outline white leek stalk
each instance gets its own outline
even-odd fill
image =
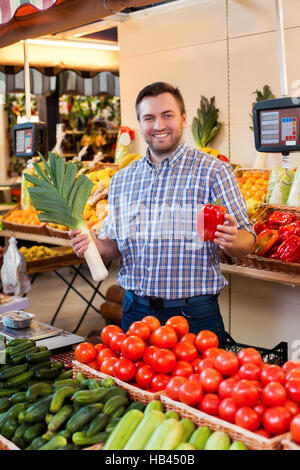
[[[88,234],[90,242],[87,249],[84,254],[85,259],[90,270],[93,280],[98,282],[107,278],[108,272],[100,255],[97,247],[89,230],[87,226],[84,222],[80,222],[77,227],[81,232],[81,234]]]

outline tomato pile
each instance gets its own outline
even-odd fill
[[[294,441],[300,444],[300,361],[287,361],[282,367],[264,363],[259,352],[251,347],[241,350],[238,354],[219,348],[218,338],[212,331],[204,330],[197,334],[189,333],[188,321],[183,316],[173,316],[163,326],[154,316],[148,316],[139,321],[133,322],[126,334],[117,325],[107,325],[101,332],[101,343],[94,345],[84,342],[75,347],[75,359],[101,372],[153,393],[163,391],[171,399],[182,402],[210,415],[215,416],[268,438],[287,432],[291,430]]]

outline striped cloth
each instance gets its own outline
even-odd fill
[[[33,14],[38,11],[46,10],[52,7],[56,4],[63,3],[68,0],[1,0],[0,5],[0,24],[5,24],[9,22],[14,16],[23,16]]]
[[[149,154],[120,171],[112,179],[109,194],[109,211],[98,237],[115,239],[123,258],[122,268],[118,274],[117,280],[124,289],[134,291],[137,295],[161,297],[165,299],[175,299],[200,295],[217,293],[228,283],[220,271],[220,248],[212,242],[201,242],[197,230],[197,217],[202,204],[212,203],[218,199],[236,219],[240,229],[245,229],[254,235],[253,227],[248,218],[246,206],[230,164],[225,163],[212,156],[191,148],[184,141],[170,157],[164,160],[159,167],[152,164],[149,158]]]

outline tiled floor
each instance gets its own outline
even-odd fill
[[[62,280],[53,272],[39,274],[32,285],[31,291],[27,295],[30,301],[30,309],[25,309],[36,315],[35,320],[45,323],[50,324],[58,306],[67,288],[67,284]],[[57,317],[54,326],[68,331],[73,332],[77,326],[82,314],[85,310],[87,306],[86,302],[79,297],[75,292],[70,290]],[[103,317],[90,307],[83,321],[76,334],[87,338],[92,331],[99,331],[105,325]],[[109,276],[100,286],[101,293],[105,294],[109,286],[116,282],[116,278],[119,267],[116,262],[109,269]],[[92,288],[78,275],[73,286],[83,295],[89,300],[93,293]],[[74,272],[71,268],[62,268],[61,273],[70,281]],[[97,294],[92,304],[98,308],[104,300]],[[88,268],[84,266],[84,275],[89,278],[92,283],[96,284],[91,278]]]

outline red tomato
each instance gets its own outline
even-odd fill
[[[238,409],[237,405],[232,398],[228,397],[227,397],[220,402],[218,409],[218,413],[220,418],[232,423],[236,422],[235,421],[235,415]]]
[[[193,373],[195,374],[191,374],[188,378],[188,380],[199,384],[200,374],[198,373]]]
[[[235,424],[241,427],[250,431],[254,432],[259,429],[260,424],[261,420],[260,416],[254,409],[247,406],[243,406],[237,410],[235,417]]]
[[[293,441],[300,445],[300,414],[296,414],[298,415],[294,416],[291,422],[290,427],[291,436]]]
[[[198,351],[196,347],[192,344],[187,342],[179,342],[174,346],[173,351],[175,353],[177,360],[181,360],[191,362],[195,359],[196,359],[198,355]]]
[[[237,357],[233,352],[229,351],[223,351],[219,353],[219,355],[215,358],[214,362],[214,366],[222,375],[227,376],[231,376],[235,374],[238,370],[239,368],[239,361]]]
[[[109,345],[112,335],[117,332],[123,333],[122,329],[119,326],[115,325],[108,325],[104,327],[101,332],[101,339],[104,344]]]
[[[120,357],[114,366],[114,376],[120,380],[127,382],[130,382],[135,376],[136,372],[136,368],[133,362],[128,359],[125,357]]]
[[[252,408],[260,415],[261,417],[263,413],[267,407],[265,404],[260,401]]]
[[[189,326],[188,322],[186,318],[182,316],[174,316],[170,318],[169,318],[165,324],[167,326],[168,326],[172,327],[175,331],[179,339],[181,338],[188,333],[189,329]]]
[[[122,332],[115,332],[111,337],[110,343],[109,345],[112,350],[118,353],[122,352],[121,351],[121,347],[123,342],[127,337],[128,335]]]
[[[260,378],[261,372],[261,368],[257,365],[249,362],[242,365],[239,370],[239,375],[241,379],[254,380],[259,380]]]
[[[194,383],[196,382],[187,381],[179,388],[178,397],[179,395],[179,400],[187,405],[192,406],[196,406],[200,401],[203,395],[203,390],[200,384]]]
[[[241,366],[242,365],[249,362],[257,365],[261,368],[263,364],[261,356],[259,352],[254,348],[249,347],[251,348],[245,348],[241,350],[238,354],[238,358],[240,362]]]
[[[154,393],[157,392],[164,390],[171,379],[167,374],[158,374],[156,375],[155,375],[151,382],[151,388]]]
[[[278,382],[284,385],[286,373],[283,371],[281,367],[275,364],[273,364],[268,367],[262,369],[261,374],[261,381],[263,385],[267,385],[267,383],[272,382]]]
[[[103,349],[107,348],[107,345],[106,345],[102,343],[97,343],[99,344],[94,345],[98,352],[99,352]]]
[[[171,374],[172,377],[177,376],[183,376],[188,378],[194,372],[193,369],[192,365],[186,361],[178,361],[174,369]]]
[[[144,321],[134,321],[130,326],[127,333],[130,335],[136,336],[140,337],[143,341],[147,341],[149,338],[151,333],[151,329],[149,325]]]
[[[181,376],[178,376],[171,378],[166,386],[165,390],[165,394],[170,398],[176,401],[178,401],[179,397],[178,395],[179,389],[188,379],[185,377]]]
[[[151,316],[146,316],[141,320],[146,323],[147,323],[150,328],[151,332],[160,327],[161,325],[161,324],[158,318],[155,317],[150,315]]]
[[[191,365],[192,365],[194,370],[196,373],[200,373],[201,371],[202,370],[200,365],[202,361],[201,358],[195,358],[195,359],[191,361]]]
[[[105,349],[103,349],[103,350],[99,352],[96,359],[100,367],[102,363],[106,358],[112,358],[110,357],[116,358],[118,357],[116,353],[109,348]]]
[[[146,365],[143,361],[139,361],[135,363],[136,369],[137,370],[141,367],[145,365]]]
[[[206,393],[203,397],[200,402],[198,409],[203,412],[213,416],[218,416],[218,408],[221,400],[220,399],[217,394],[210,393]]]
[[[196,339],[196,334],[192,333],[188,333],[186,334],[182,337],[181,337],[180,341],[188,342],[192,344],[194,344]]]
[[[210,393],[217,392],[220,384],[222,382],[223,378],[221,374],[216,370],[211,368],[207,368],[200,372],[199,382],[202,386],[205,391],[205,392]]]
[[[268,439],[272,438],[272,434],[267,431],[266,430],[261,428],[262,429],[260,429],[256,431],[255,432],[255,433],[264,437]]]
[[[118,360],[118,358],[114,357],[108,357],[102,361],[100,368],[100,372],[101,372],[108,375],[114,376],[114,366]]]
[[[149,341],[150,345],[153,345],[163,349],[172,349],[176,344],[178,340],[177,335],[175,331],[172,327],[166,326],[161,326],[152,332]]]
[[[218,337],[214,332],[207,330],[201,330],[196,337],[195,344],[198,349],[200,353],[202,353],[206,350],[213,347],[218,347],[219,343]]]
[[[143,362],[146,364],[151,366],[152,362],[152,357],[154,352],[159,349],[157,346],[149,346],[147,347],[146,348],[143,357]]]
[[[288,410],[291,414],[292,416],[297,415],[300,411],[299,407],[294,401],[287,399],[284,404],[284,405]]]
[[[213,361],[218,355],[221,351],[225,351],[224,350],[216,347],[212,347],[205,350],[202,356],[202,359],[209,359]]]
[[[223,399],[231,397],[233,389],[237,383],[237,381],[231,377],[224,380],[219,384],[218,393],[221,399]]]
[[[168,374],[172,372],[175,368],[176,364],[176,357],[174,353],[174,352],[168,349],[159,349],[153,353],[151,364],[152,368],[157,372],[159,373]]]
[[[290,423],[292,418],[290,413],[285,407],[281,406],[271,407],[266,409],[263,414],[262,420],[264,428],[271,433],[276,435],[284,433],[289,430]]]
[[[294,360],[287,360],[282,366],[283,371],[286,373],[290,370],[298,368],[300,368],[300,361]]]
[[[260,393],[257,386],[251,381],[243,379],[238,382],[233,389],[232,393],[232,397],[237,404],[241,407],[251,407],[255,406],[258,402],[260,397]]]
[[[264,404],[268,406],[279,406],[284,405],[285,402],[287,397],[287,393],[283,385],[278,382],[269,382],[263,389],[261,393],[261,399]]]
[[[153,379],[155,375],[155,371],[148,365],[144,365],[137,370],[135,380],[139,387],[143,389],[149,388],[151,385],[152,379]]]
[[[94,345],[88,342],[83,342],[79,344],[75,347],[74,355],[75,353],[75,359],[79,362],[86,364],[95,360],[97,355],[97,350]]]
[[[98,361],[93,361],[86,364],[86,365],[91,368],[96,370],[99,371],[99,366],[97,362]]]
[[[145,343],[140,337],[136,336],[128,336],[125,340],[124,338],[121,349],[123,355],[128,359],[135,361],[141,360],[143,356],[146,349],[146,345]]]
[[[199,369],[199,373],[200,372],[206,368],[214,368],[214,361],[211,359],[207,359],[209,358],[200,360],[199,361],[197,364],[197,369]],[[195,370],[197,371],[196,368]],[[198,359],[197,360],[198,362]],[[194,367],[195,369],[195,366]]]
[[[300,379],[291,379],[289,380],[288,380],[285,386],[285,388],[287,392],[289,398],[297,403],[300,403]]]
[[[291,379],[293,379],[300,380],[300,368],[295,368],[290,370],[286,373],[285,380],[287,382]]]

